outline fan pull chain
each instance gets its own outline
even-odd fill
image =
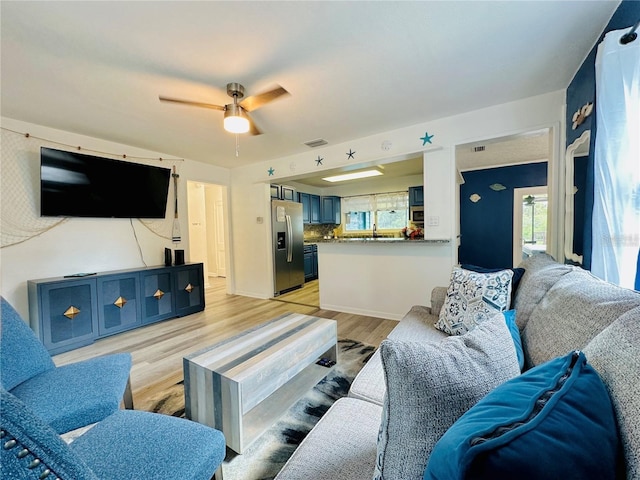
[[[236,158],[239,157],[239,136],[237,133],[235,136],[236,140],[236,144],[235,153]]]

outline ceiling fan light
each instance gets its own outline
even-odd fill
[[[240,106],[233,104],[227,105],[224,115],[224,129],[229,132],[238,134],[241,133],[247,133],[250,128],[249,120],[248,120]]]

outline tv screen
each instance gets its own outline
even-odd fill
[[[115,218],[165,218],[170,175],[170,169],[104,158],[72,152],[41,147],[41,216],[61,216]]]

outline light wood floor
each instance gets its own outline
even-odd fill
[[[131,379],[135,409],[145,410],[162,395],[163,391],[183,378],[182,360],[185,355],[237,334],[253,326],[264,322],[287,312],[294,312],[334,319],[338,321],[338,337],[352,339],[377,346],[397,324],[396,321],[323,310],[313,306],[270,300],[264,300],[226,294],[226,287],[224,278],[212,278],[205,294],[206,306],[203,312],[158,323],[96,341],[91,345],[55,356],[53,361],[60,365],[100,355],[119,352],[131,352],[133,360]]]
[[[306,282],[301,288],[274,298],[271,300],[276,301],[299,304],[301,305],[312,306],[319,308],[319,280],[312,280],[314,281]]]

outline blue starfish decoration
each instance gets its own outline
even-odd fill
[[[275,171],[271,166],[268,170],[268,172],[269,176],[273,176]]]
[[[432,144],[432,142],[431,140],[434,135],[429,135],[428,132],[425,132],[425,136],[420,138],[423,142],[423,146],[427,143]]]
[[[349,159],[354,159],[354,154],[357,152],[355,152],[350,149],[348,153],[347,152],[348,158]]]
[[[314,161],[316,161],[316,165],[318,166],[322,165],[323,157],[322,159],[319,155],[318,158]]]

